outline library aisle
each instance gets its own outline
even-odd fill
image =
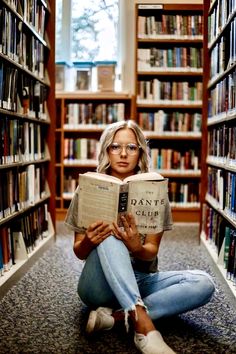
[[[76,287],[82,264],[74,255],[72,250],[73,236],[64,226],[62,222],[57,222],[57,238],[55,243],[6,294],[0,301],[0,354],[35,353],[55,354],[116,353],[122,354],[137,353],[132,340],[132,331],[127,335],[123,326],[91,338],[85,336],[85,326],[88,314],[77,296]],[[165,233],[160,250],[159,261],[159,268],[163,270],[169,270],[187,268],[192,269],[197,268],[208,271],[213,277],[216,283],[217,290],[211,302],[199,309],[177,317],[160,321],[156,324],[168,344],[179,354],[224,354],[236,354],[236,302],[204,247],[198,245],[198,234],[199,228],[197,224],[176,224],[173,230]]]

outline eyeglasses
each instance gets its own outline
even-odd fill
[[[122,151],[123,147],[125,147],[126,153],[129,155],[133,155],[137,154],[140,148],[141,147],[134,143],[130,143],[126,145],[125,144],[113,143],[109,146],[109,152],[112,154],[120,154]]]

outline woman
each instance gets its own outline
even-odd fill
[[[85,232],[77,227],[79,188],[77,188],[66,217],[66,224],[75,231],[74,248],[75,255],[85,263],[78,285],[78,293],[82,301],[92,309],[89,316],[86,329],[87,333],[103,330],[110,330],[119,320],[125,320],[126,328],[130,322],[134,330],[134,341],[137,348],[143,353],[147,354],[174,353],[172,349],[165,343],[161,335],[155,328],[153,321],[163,317],[179,314],[206,304],[210,299],[214,291],[214,284],[209,275],[202,271],[196,270],[158,272],[157,267],[157,256],[163,233],[140,235],[137,231],[133,215],[128,214],[123,219],[123,228],[119,228],[117,224],[110,225],[100,220],[90,225]],[[137,124],[132,120],[114,123],[108,126],[103,133],[100,140],[100,152],[98,158],[98,172],[112,175],[121,179],[140,172],[148,172],[149,168],[148,148],[143,133]],[[163,230],[169,230],[172,226],[170,207],[168,201],[163,224]]]

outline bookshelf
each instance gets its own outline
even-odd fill
[[[56,209],[57,219],[64,219],[67,210],[78,182],[78,175],[87,171],[95,171],[97,166],[97,155],[99,140],[105,126],[110,123],[120,120],[133,118],[133,102],[134,98],[130,94],[119,92],[104,92],[76,91],[72,92],[58,91],[56,94],[56,108],[57,112],[56,127],[56,163]]]
[[[55,179],[54,167],[55,152],[54,126],[55,108],[55,71],[54,67],[55,15],[55,1],[35,0],[30,2],[1,0],[0,5],[0,274],[0,290],[1,294],[12,284],[14,279],[21,275],[54,239],[55,215],[55,193],[54,189]]]
[[[202,154],[203,165],[202,169],[204,181],[202,193],[202,223],[201,240],[212,257],[233,294],[236,296],[235,280],[236,276],[236,249],[235,245],[236,241],[236,147],[236,50],[235,40],[236,32],[236,1],[208,1],[204,1],[204,26],[205,46],[204,50],[206,75],[204,81],[203,137],[204,147]]]
[[[136,4],[136,45],[135,68],[136,96],[135,115],[139,124],[143,129],[150,144],[153,167],[169,179],[169,194],[172,207],[174,221],[195,222],[200,221],[201,147],[202,101],[202,86],[203,72],[202,68],[203,56],[203,8],[201,4],[163,4],[159,2],[155,4]]]

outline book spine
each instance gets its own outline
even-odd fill
[[[124,226],[123,225],[121,218],[122,215],[126,214],[128,205],[128,188],[129,188],[128,184],[125,184],[120,186],[118,206],[118,218],[117,222],[120,227]]]

